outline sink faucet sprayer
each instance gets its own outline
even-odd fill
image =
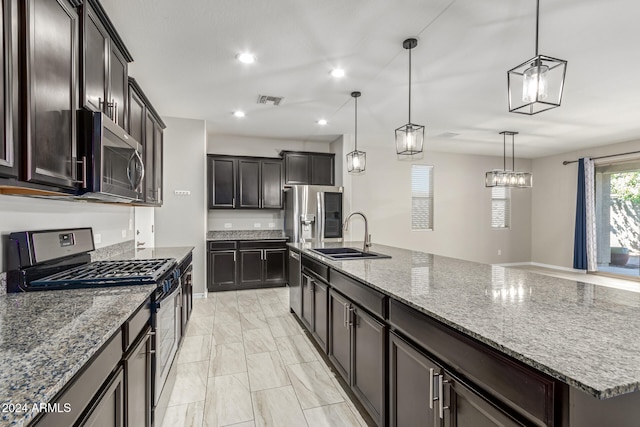
[[[354,212],[347,216],[343,227],[344,231],[348,231],[348,224],[351,217],[355,215],[359,215],[363,218],[365,225],[365,229],[364,231],[365,235],[364,239],[363,252],[368,252],[371,245],[371,236],[368,232],[368,222],[366,216],[361,212]]]

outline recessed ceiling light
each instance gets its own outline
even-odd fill
[[[246,64],[250,64],[255,62],[256,58],[253,54],[246,52],[244,53],[239,53],[236,57],[239,61]]]
[[[342,69],[340,68],[336,68],[332,70],[330,74],[334,77],[336,78],[340,78],[345,76],[345,71]]]
[[[233,113],[234,116],[240,118],[245,117],[245,113],[242,111],[238,110]]]
[[[327,125],[327,123],[328,123],[326,119],[319,119],[317,122],[318,125]]]

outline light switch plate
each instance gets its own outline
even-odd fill
[[[101,243],[101,234],[94,234],[94,243],[98,244]]]
[[[127,236],[127,231],[128,230],[125,229],[121,230],[121,232],[122,238],[126,238]]]

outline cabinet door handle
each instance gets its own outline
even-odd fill
[[[433,404],[434,400],[435,400],[433,396],[434,388],[434,369],[430,367],[429,372],[429,408],[433,410]]]
[[[235,264],[236,261],[236,253],[234,250],[233,255],[233,260]]]
[[[290,253],[290,257],[294,259],[299,261],[299,259],[300,259],[298,254],[294,252],[291,251]]]
[[[444,415],[444,410],[449,408],[448,406],[444,406],[444,383],[449,383],[449,380],[445,380],[442,374],[438,376],[439,380],[439,415],[440,419],[443,419]]]
[[[348,304],[346,303],[347,302],[343,303],[343,323],[345,328],[348,328],[347,317],[348,308]]]
[[[232,207],[235,208],[235,198],[236,197],[232,198]]]
[[[352,326],[356,326],[357,328],[357,315],[355,312],[355,308],[349,304],[348,317],[349,323],[348,323],[350,327]]]
[[[117,101],[113,101],[114,109],[114,114],[113,112],[114,117],[114,121],[116,124],[120,124],[118,122],[118,106]]]

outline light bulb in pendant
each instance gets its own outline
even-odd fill
[[[353,161],[353,169],[359,169],[360,167],[360,162],[359,157],[358,155],[354,155],[353,158],[352,163]]]
[[[531,67],[526,70],[523,75],[523,90],[522,101],[528,103],[546,99],[548,95],[547,74],[549,67],[538,63],[533,63]]]

